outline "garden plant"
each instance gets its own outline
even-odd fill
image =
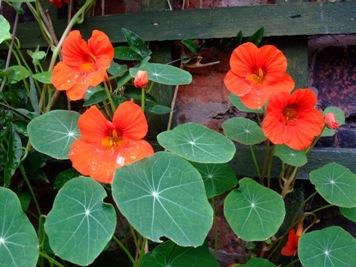
[[[319,213],[332,207],[338,207],[342,215],[356,223],[356,174],[340,164],[330,161],[309,173],[309,183],[315,190],[297,201],[297,208],[291,206],[289,199],[295,197],[298,172],[308,161],[308,155],[320,138],[334,135],[340,125],[345,123],[343,111],[333,105],[321,111],[317,106],[317,93],[309,88],[295,88],[294,79],[287,73],[287,57],[274,45],[260,45],[252,39],[241,38],[231,54],[230,69],[226,74],[224,82],[232,104],[250,117],[233,117],[224,121],[222,134],[193,121],[170,127],[174,108],[163,105],[155,99],[160,84],[176,86],[192,83],[192,75],[184,69],[185,56],[176,61],[179,65],[154,63],[149,45],[135,33],[125,28],[120,29],[127,42],[115,47],[103,30],[94,30],[87,40],[73,27],[83,20],[96,1],[86,0],[69,20],[61,37],[57,38],[49,17],[44,17],[41,1],[23,1],[22,6],[30,10],[48,43],[48,47],[24,51],[16,37],[16,26],[10,32],[10,23],[0,15],[0,42],[9,49],[1,71],[0,104],[1,181],[0,194],[0,267],[63,266],[89,266],[106,251],[112,251],[129,266],[156,267],[219,267],[216,256],[219,244],[216,216],[219,202],[223,203],[223,214],[231,229],[245,246],[248,256],[247,263],[231,263],[231,266],[257,266],[356,267],[356,242],[354,237],[340,226],[318,227]],[[236,151],[245,146],[254,164],[256,176],[242,178],[229,162],[233,161]],[[149,139],[145,138],[154,119],[168,114],[170,118],[168,129]],[[41,192],[47,190],[54,192],[53,199],[41,199]],[[17,1],[7,0],[18,13],[22,10]],[[59,8],[69,1],[51,1]],[[47,183],[45,188],[33,187],[39,181]],[[183,44],[188,48],[194,46],[194,42],[185,40]],[[322,199],[317,206],[311,204],[316,196]]]

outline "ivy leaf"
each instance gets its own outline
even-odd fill
[[[71,111],[59,110],[54,110],[37,117],[30,122],[27,127],[30,143],[32,144],[33,148],[40,152],[57,159],[68,159],[70,147],[75,139],[79,137],[79,130],[77,124],[79,117],[79,113]]]
[[[346,208],[340,207],[340,211],[343,216],[351,221],[356,223],[356,207],[352,208]]]
[[[18,65],[13,65],[15,66],[10,66],[6,71],[7,78],[11,85],[18,82],[29,77],[30,73],[25,67]]]
[[[171,110],[170,107],[169,107],[162,105],[156,104],[154,105],[147,105],[146,107],[146,111],[153,114],[161,115],[170,113]]]
[[[226,164],[208,164],[192,163],[193,165],[200,173],[204,182],[206,193],[208,198],[211,198],[220,195],[230,189],[237,185],[237,180],[234,169],[230,165]]]
[[[130,72],[131,77],[135,77],[136,73],[140,70],[148,71],[148,79],[153,82],[161,84],[170,85],[179,85],[190,84],[192,81],[192,77],[190,73],[184,70],[167,64],[151,63],[148,62],[138,67],[130,68],[129,72]]]
[[[104,88],[102,86],[99,86],[90,88],[88,89],[84,97],[84,101],[83,106],[85,107],[93,105],[105,101],[108,97],[106,93]]]
[[[255,44],[257,46],[259,46],[263,38],[264,34],[264,27],[262,27],[259,29],[245,41],[247,42],[251,42]]]
[[[108,69],[108,73],[114,76],[121,77],[128,71],[127,65],[119,64],[113,61],[111,64],[110,68]]]
[[[159,134],[157,138],[159,144],[166,149],[190,161],[204,163],[226,163],[232,159],[236,150],[235,145],[228,139],[224,136],[202,125],[194,123],[186,123],[176,127],[172,130],[166,131]]]
[[[222,127],[226,136],[233,140],[246,145],[254,145],[262,142],[266,140],[266,138],[262,130],[257,123],[251,120],[241,117],[237,117],[226,120],[223,124]]]
[[[195,248],[187,247],[189,248],[180,247],[170,241],[166,241],[166,242],[156,247],[153,251],[143,256],[140,267],[155,267],[159,266],[182,267],[219,267],[218,263],[214,257],[209,251],[208,247],[205,245]]]
[[[150,157],[126,166],[117,170],[114,178],[112,191],[114,199],[119,209],[129,222],[139,233],[155,242],[161,242],[160,238],[164,236],[170,239],[180,246],[191,246],[196,247],[202,245],[212,225],[213,217],[213,211],[206,197],[203,182],[199,173],[190,163],[168,152],[159,152]]]
[[[194,40],[190,40],[188,39],[186,40],[182,40],[181,42],[189,51],[195,55],[198,53],[199,47],[195,41]]]
[[[126,46],[119,46],[114,49],[114,58],[121,60],[130,61],[138,61],[142,60],[142,57],[138,54],[131,48]]]
[[[105,189],[98,183],[92,179],[87,177],[77,177],[67,182],[59,191],[55,199],[52,210],[48,214],[44,227],[49,239],[50,246],[54,253],[63,259],[78,265],[85,266],[91,264],[100,253],[104,250],[114,233],[116,225],[116,216],[114,208],[111,204],[104,203],[103,200],[107,195]]]
[[[336,226],[332,226],[324,229],[303,234],[300,239],[298,245],[298,255],[303,267],[317,267],[321,266],[326,267],[347,267],[356,266],[356,258],[354,254],[356,250],[356,240],[347,232],[340,227]]]
[[[315,185],[315,188],[322,197],[331,204],[336,205],[341,207],[345,207],[349,208],[356,207],[356,175],[352,173],[349,169],[339,164],[335,163],[330,163],[310,172],[309,178],[311,183]]]
[[[46,71],[44,72],[43,72],[32,75],[32,78],[44,84],[51,84],[51,79],[52,73],[50,71]]]
[[[283,163],[287,164],[291,166],[301,167],[307,163],[307,158],[304,151],[300,151],[294,150],[286,146],[282,145],[275,145],[275,150],[274,155],[281,159]]]
[[[1,266],[30,267],[35,267],[39,256],[39,242],[35,230],[23,211],[19,200],[15,193],[8,189],[0,187],[0,226],[1,224],[0,233],[0,252]]]
[[[341,126],[341,125],[345,124],[345,115],[343,111],[340,108],[332,106],[326,108],[323,113],[325,115],[330,112],[334,113],[338,124]],[[329,136],[333,136],[336,132],[336,130],[325,127],[321,135],[323,137]]]
[[[237,96],[233,94],[230,94],[229,98],[231,103],[239,110],[243,112],[250,113],[264,113],[263,109],[256,110],[250,109],[244,105],[241,101],[240,97]]]
[[[8,138],[8,145],[7,149],[5,166],[4,171],[4,186],[7,187],[10,185],[12,176],[13,176],[20,163],[22,154],[23,154],[21,138],[20,137],[17,133],[11,123],[10,126]]]
[[[70,168],[59,173],[56,177],[53,185],[54,189],[58,189],[57,190],[63,187],[65,183],[72,179],[77,177],[81,175],[75,170],[76,169]]]
[[[9,23],[3,15],[0,15],[0,44],[7,40],[11,38],[10,28],[10,24]]]
[[[224,214],[229,224],[233,230],[242,240],[249,241],[264,241],[274,235],[282,224],[285,216],[285,206],[282,197],[274,191],[259,184],[250,178],[244,178],[239,181],[240,187],[237,189],[229,193],[224,202]]]
[[[131,49],[141,56],[143,58],[150,56],[152,53],[148,48],[146,44],[140,36],[139,36],[135,33],[125,28],[122,28],[122,32],[129,45]]]

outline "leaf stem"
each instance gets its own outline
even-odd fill
[[[133,257],[129,251],[123,243],[114,235],[113,235],[112,239],[113,237],[113,239],[117,244],[125,253],[133,264],[135,263],[135,261]]]
[[[50,264],[54,264],[59,267],[64,267],[64,265],[63,265],[57,261],[56,260],[45,253],[44,252],[40,252],[40,256],[46,259]]]
[[[258,176],[261,181],[261,174],[258,164],[254,150],[252,145],[249,145],[250,152],[255,168]]]
[[[328,205],[326,205],[311,211],[305,212],[305,214],[313,214],[320,211],[334,206],[335,205],[330,204]]]
[[[41,212],[40,207],[35,194],[34,193],[33,189],[22,164],[20,164],[19,169],[23,177],[25,182],[27,185],[30,191],[30,193],[32,197],[36,207],[37,211],[40,217],[42,213]]]
[[[141,107],[144,113],[145,111],[145,100],[146,102],[145,97],[145,93],[146,95],[145,89],[141,89]]]
[[[108,85],[106,81],[104,81],[104,86],[106,94],[109,100],[110,108],[111,106],[112,113],[114,113],[116,109],[115,105],[111,96],[111,90],[110,90]]]

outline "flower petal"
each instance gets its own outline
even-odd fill
[[[283,53],[273,45],[266,45],[259,48],[258,52],[258,56],[256,57],[257,63],[256,61],[258,67],[263,69],[266,73],[265,79],[268,83],[272,82],[276,82],[284,76],[287,69],[287,60]]]
[[[121,104],[114,113],[113,122],[115,128],[118,129],[123,137],[136,140],[141,139],[146,135],[148,130],[148,126],[146,118],[140,106],[130,101],[126,101]]]
[[[82,37],[79,31],[78,30],[74,30],[69,33],[64,42],[62,48],[61,52],[63,59],[63,63],[64,61],[67,66],[74,68],[76,68],[83,64],[87,62],[87,58],[90,56],[88,44],[86,42]]]
[[[54,86],[57,90],[68,90],[77,84],[79,77],[79,73],[75,71],[71,68],[67,66],[64,62],[61,62],[57,63],[53,70],[51,81]]]
[[[243,96],[249,93],[253,88],[253,86],[245,80],[245,79],[238,76],[231,71],[229,71],[226,75],[224,79],[224,83],[228,90],[238,96]]]
[[[252,90],[247,94],[241,97],[241,102],[247,107],[251,109],[261,109],[264,105],[267,100],[267,96],[264,89],[263,88],[257,89],[255,88]]]
[[[267,100],[268,99],[270,99],[270,97],[281,92],[285,92],[289,93],[294,89],[295,85],[295,83],[291,76],[287,74],[286,74],[276,82],[269,85],[263,87],[263,88],[265,92]]]
[[[80,131],[81,139],[84,141],[94,143],[101,143],[103,139],[109,135],[110,130],[113,130],[113,126],[111,122],[107,120],[99,109],[95,106],[92,106],[82,114],[79,119],[78,124]]]
[[[235,73],[237,75],[243,78],[244,78],[251,74],[256,66],[256,59],[258,55],[258,49],[256,45],[250,42],[247,42],[235,48],[231,55],[230,62],[231,71]]]
[[[114,49],[107,35],[103,32],[96,30],[94,30],[89,40],[88,41],[88,45],[91,52],[96,58],[97,62],[96,66],[97,64],[98,69],[108,69],[114,56]]]

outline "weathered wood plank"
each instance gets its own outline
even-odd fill
[[[308,156],[308,162],[305,166],[301,167],[297,177],[300,179],[308,179],[309,172],[328,163],[332,162],[336,162],[343,165],[347,167],[351,170],[356,173],[356,149],[342,148],[315,148],[311,150]],[[248,147],[237,145],[237,152],[231,164],[236,169],[238,176],[243,176],[256,177],[257,175],[250,154]],[[279,175],[280,167],[281,163],[279,159],[274,157],[273,165],[273,169],[272,176],[276,177]],[[265,151],[265,147],[255,147],[255,154],[262,167],[262,161]]]
[[[120,31],[120,27],[126,27],[136,32],[148,41],[154,41],[189,39],[200,39],[234,37],[240,29],[246,36],[251,34],[261,27],[265,26],[265,36],[286,36],[328,34],[345,34],[356,33],[356,1],[348,2],[324,3],[307,2],[269,5],[190,10],[178,11],[151,11],[139,13],[92,17],[77,27],[88,37],[93,29],[100,29],[107,32],[113,42],[123,42],[123,37]],[[31,47],[44,44],[36,24],[26,23],[20,25],[18,29],[18,36],[22,41],[23,47]],[[64,22],[56,24],[56,31],[61,32],[64,28]]]

